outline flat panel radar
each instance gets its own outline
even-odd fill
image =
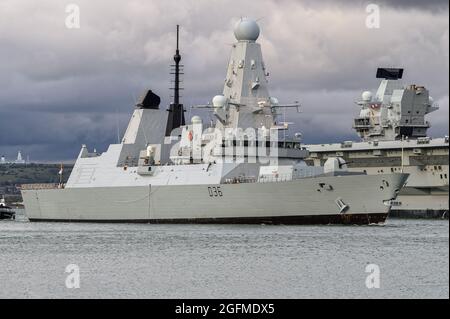
[[[159,96],[154,93],[150,90],[147,91],[147,92],[140,97],[136,105],[137,108],[146,109],[159,109],[159,107],[161,100]]]
[[[402,78],[403,72],[403,68],[379,68],[377,69],[376,78],[381,78],[389,80],[397,80]]]

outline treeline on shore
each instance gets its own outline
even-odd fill
[[[21,202],[22,200],[20,192],[20,185],[24,184],[41,183],[60,183],[60,176],[61,164],[37,164],[33,163],[27,164],[16,164],[12,163],[10,164],[4,164],[0,165],[0,196],[4,196],[6,201],[10,203],[14,203]],[[64,164],[62,172],[62,181],[66,183],[74,164]]]

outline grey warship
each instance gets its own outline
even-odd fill
[[[260,44],[256,42],[260,33],[259,25],[252,19],[242,19],[236,24],[234,32],[237,41],[232,45],[223,92],[213,98],[210,104],[198,106],[214,113],[215,122],[205,126],[199,116],[194,116],[185,124],[184,108],[179,99],[180,54],[177,41],[174,69],[175,76],[174,99],[168,109],[159,109],[160,98],[150,90],[140,97],[120,144],[113,144],[103,153],[90,152],[84,144],[66,184],[22,185],[22,192],[28,220],[35,221],[134,222],[163,223],[253,223],[276,224],[367,224],[384,222],[399,191],[409,175],[402,173],[371,175],[347,170],[345,162],[339,157],[331,157],[320,167],[306,166],[304,159],[309,155],[298,139],[287,140],[278,138],[289,124],[279,121],[281,108],[299,108],[298,103],[283,104],[269,94],[266,68],[263,61]]]
[[[383,174],[393,172],[405,172],[410,175],[397,200],[392,203],[391,216],[402,217],[430,217],[435,218],[448,217],[449,203],[449,137],[430,138],[427,133],[432,124],[424,117],[439,108],[430,95],[428,89],[421,85],[406,85],[402,83],[404,68],[377,68],[376,77],[382,80],[374,96],[370,91],[364,91],[356,103],[361,109],[353,121],[353,127],[362,141],[345,141],[341,143],[304,145],[310,152],[306,162],[310,165],[320,166],[330,157],[340,156],[345,160],[350,171],[363,171],[369,174]]]

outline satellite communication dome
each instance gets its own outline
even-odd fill
[[[225,96],[221,95],[217,95],[212,99],[212,103],[214,107],[223,107],[225,106],[227,102],[227,98]]]
[[[260,32],[260,29],[258,25],[255,20],[253,20],[246,18],[241,18],[236,24],[234,30],[234,34],[237,40],[240,41],[256,41],[259,36]]]
[[[202,123],[202,120],[200,116],[195,115],[195,117],[194,115],[191,119],[191,122],[194,124],[198,124]]]
[[[279,105],[279,100],[275,97],[270,97],[269,100],[270,98],[270,103],[273,105]]]
[[[372,93],[369,91],[364,91],[362,94],[362,100],[366,102],[368,102],[372,100]]]

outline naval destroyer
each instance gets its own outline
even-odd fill
[[[370,91],[363,91],[361,98],[355,103],[360,107],[360,111],[353,122],[353,127],[361,139],[359,142],[347,141],[341,143],[308,145],[304,145],[310,152],[306,162],[310,165],[320,166],[330,157],[338,156],[344,159],[347,164],[349,171],[363,171],[370,175],[400,172],[407,172],[409,176],[406,185],[402,188],[397,200],[392,202],[391,216],[408,217],[448,217],[449,201],[449,137],[433,138],[427,136],[427,131],[431,124],[425,119],[425,115],[438,109],[426,88],[420,85],[404,85],[401,81],[403,74],[403,68],[379,68],[375,76],[382,80],[374,97]]]
[[[242,223],[291,224],[364,224],[384,222],[397,195],[409,175],[401,172],[375,175],[348,171],[343,160],[338,157],[329,158],[321,167],[306,166],[304,159],[309,155],[298,139],[279,139],[280,133],[288,128],[288,123],[280,121],[280,108],[299,108],[298,103],[283,104],[269,94],[266,68],[263,61],[260,44],[256,42],[260,33],[259,25],[251,19],[242,19],[236,24],[234,32],[237,41],[232,45],[223,92],[212,99],[212,103],[196,107],[207,109],[214,114],[215,122],[205,126],[199,116],[193,116],[189,123],[185,123],[184,106],[180,103],[179,86],[182,65],[177,36],[177,47],[173,65],[175,77],[173,103],[166,109],[159,109],[160,97],[149,89],[139,100],[120,144],[113,144],[103,153],[91,152],[83,145],[66,185],[40,184],[21,185],[27,217],[32,221],[146,222],[155,223]]]

